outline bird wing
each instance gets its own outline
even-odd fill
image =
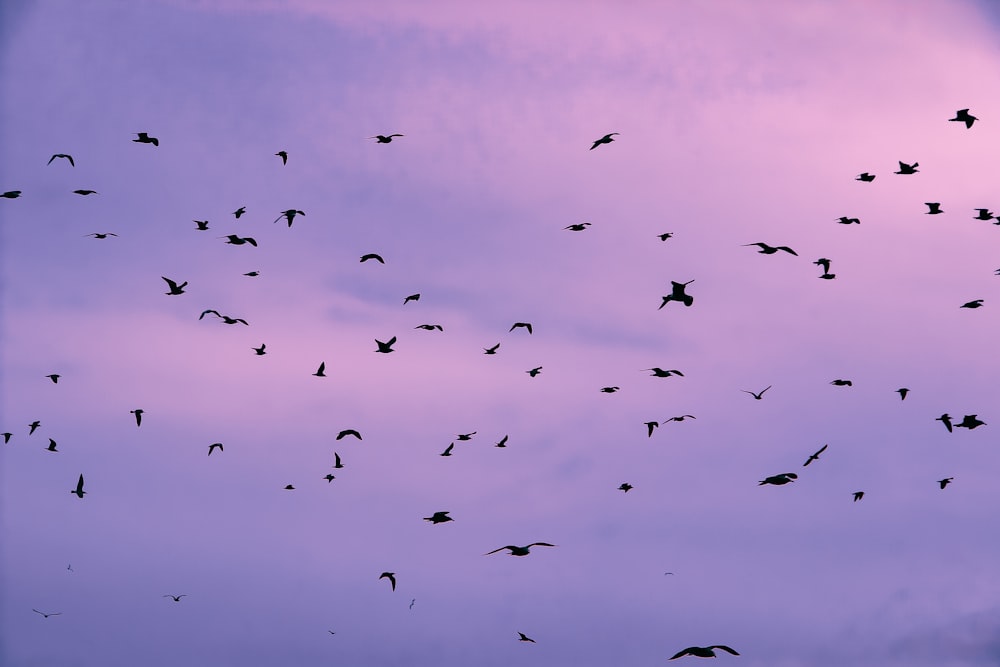
[[[733,655],[741,655],[736,651],[728,646],[722,645],[714,645],[707,648],[716,649],[720,649],[725,651]]]
[[[528,545],[524,548],[529,548],[533,546],[542,546],[555,547],[556,545],[548,543],[540,542],[536,542]]]
[[[698,647],[689,647],[677,653],[668,659],[672,660],[688,655],[692,655],[691,651]]]
[[[512,551],[518,547],[516,547],[511,545],[507,545],[496,549],[485,554],[483,555],[490,555],[503,550],[508,549]]]
[[[78,493],[82,492],[84,485],[84,478],[82,474],[80,474],[76,489],[77,494]]]

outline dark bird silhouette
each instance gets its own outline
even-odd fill
[[[433,515],[429,517],[424,517],[423,520],[431,522],[433,524],[443,523],[445,522],[454,521],[454,519],[447,515],[450,513],[447,511],[438,511],[433,513]]]
[[[876,176],[867,172],[865,172],[858,175],[855,180],[866,182],[870,182],[874,180]]]
[[[522,632],[518,632],[519,637],[519,641],[524,642],[537,643],[532,639],[528,637],[523,633]]]
[[[864,491],[856,491],[858,492],[853,492],[853,502],[856,502],[860,500],[864,497]]]
[[[915,162],[911,164],[909,164],[899,161],[899,170],[895,172],[895,174],[906,175],[918,173],[918,169],[919,163]]]
[[[542,370],[542,366],[540,366],[529,370],[525,371],[531,377],[535,377],[539,374],[540,374]]]
[[[973,219],[984,220],[993,220],[996,216],[989,209],[985,208],[976,208],[977,214]]]
[[[377,350],[374,352],[385,353],[389,353],[395,351],[391,348],[396,342],[396,337],[394,336],[387,341],[383,342],[375,339],[377,346]]]
[[[682,302],[687,308],[693,304],[693,297],[685,293],[686,286],[695,281],[691,280],[684,283],[680,283],[675,281],[671,281],[671,294],[662,297],[662,302],[658,309],[662,309],[668,302],[675,301]]]
[[[141,426],[141,422],[144,411],[143,409],[136,409],[134,410],[130,410],[130,413],[134,415],[137,427]]]
[[[333,468],[336,469],[340,469],[344,467],[342,463],[341,458],[338,453],[334,452],[335,458],[335,462]]]
[[[379,577],[379,579],[387,578],[391,584],[391,588],[394,592],[396,586],[395,572],[383,572]]]
[[[54,452],[58,452],[57,448],[57,444],[55,440],[51,438],[49,438],[49,444],[46,449],[46,451]]]
[[[84,489],[84,478],[82,474],[80,474],[76,487],[71,492],[81,499],[87,493]]]
[[[316,372],[311,375],[318,377],[326,377],[325,372],[325,360],[319,366]]]
[[[469,441],[473,438],[471,437],[478,432],[475,431],[467,433],[457,435],[457,441]]]
[[[33,434],[35,431],[40,425],[40,421],[36,420],[29,424],[29,436]]]
[[[403,305],[405,305],[411,301],[417,301],[420,299],[420,295],[421,294],[417,293],[405,297],[404,300]]]
[[[265,348],[266,346],[263,342],[260,347],[253,347],[251,348],[255,353],[257,356],[261,356],[265,354],[266,354]]]
[[[944,212],[940,207],[941,206],[940,202],[925,202],[925,204],[928,208],[928,211],[925,212],[925,214],[933,215],[940,214]]]
[[[186,594],[176,595],[177,596],[170,594],[164,594],[166,595],[162,595],[162,597],[167,597],[171,598],[175,602],[180,602],[181,598],[188,596]]]
[[[500,346],[500,343],[497,343],[497,344],[489,348],[484,348],[484,354],[491,355],[495,355],[497,351]]]
[[[583,231],[592,224],[589,222],[584,222],[582,223],[572,224],[564,228],[564,230],[577,231]]]
[[[970,129],[978,118],[970,114],[968,108],[958,110],[954,118],[949,119],[949,121],[962,122],[965,124],[967,129]]]
[[[616,386],[609,386],[599,389],[603,393],[614,393],[620,390],[620,387]]]
[[[740,654],[730,647],[723,645],[712,645],[714,646],[702,647],[693,646],[683,649],[670,658],[671,660],[686,656],[690,656],[708,658],[712,658],[717,657],[714,649],[719,649],[727,652],[733,655],[739,656]]]
[[[621,490],[626,493],[634,487],[630,484],[626,482],[623,482],[618,488],[618,490]]]
[[[237,235],[226,235],[228,236],[218,238],[226,238],[225,244],[240,245],[249,244],[254,247],[258,247],[257,241],[251,237],[240,237]]]
[[[654,367],[649,369],[642,369],[645,370],[651,371],[651,377],[656,377],[665,378],[670,376],[675,375],[683,377],[685,375],[683,373],[677,370],[665,370],[658,367]]]
[[[669,233],[665,233],[657,235],[657,238],[664,242],[673,237],[674,235],[673,233],[667,232]]]
[[[953,426],[957,428],[965,428],[972,430],[978,427],[986,424],[986,423],[978,419],[976,414],[965,415],[962,421]]]
[[[797,479],[797,474],[793,473],[783,473],[776,475],[767,477],[763,480],[759,481],[759,485],[771,484],[772,485],[782,485],[790,483]]]
[[[757,252],[760,254],[774,254],[780,250],[796,256],[798,254],[788,246],[771,246],[765,243],[757,242],[758,243],[743,244],[744,247],[751,246],[757,246],[761,249]]]
[[[335,478],[336,477],[332,474],[329,473],[322,478],[329,482],[328,483],[332,482]]]
[[[377,261],[382,264],[386,264],[385,263],[384,259],[379,255],[375,253],[368,253],[360,257],[360,262],[363,263],[369,260],[373,260]]]
[[[827,258],[820,258],[813,262],[814,265],[820,266],[823,270],[824,274],[828,273],[830,268],[831,260]]]
[[[61,615],[61,612],[50,613],[46,613],[39,610],[33,608],[32,611],[41,615],[45,618],[49,618],[51,616]]]
[[[259,271],[250,271],[252,272],[245,273],[242,275],[249,277],[257,277],[261,274],[260,273]]]
[[[382,143],[386,144],[391,143],[394,137],[403,137],[403,134],[394,133],[389,135],[376,135],[368,138],[373,138],[377,140],[377,143]]]
[[[901,400],[905,400],[906,396],[909,392],[910,390],[907,388],[903,387],[896,390],[897,391],[895,392],[900,394]]]
[[[748,390],[740,390],[744,393],[747,393],[753,396],[754,400],[762,400],[764,393],[771,388],[771,385],[770,385],[759,392],[755,392]]]
[[[184,293],[184,288],[188,285],[187,281],[182,282],[184,283],[179,284],[175,281],[165,277],[160,277],[167,283],[169,291],[164,294],[169,295],[179,295]]]
[[[12,199],[19,198],[23,191],[16,190],[14,191],[6,191],[1,194],[0,193],[0,197]]]
[[[838,379],[833,380],[829,383],[835,386],[853,386],[853,382],[850,380]]]
[[[232,324],[241,323],[245,325],[249,325],[246,320],[239,318],[233,318],[227,315],[223,315],[213,309],[204,310],[199,317],[199,321],[204,318],[205,315],[212,314],[223,321],[226,324]]]
[[[984,299],[977,299],[966,303],[960,306],[960,308],[965,308],[974,309],[979,308],[983,306]]]
[[[94,190],[90,189],[79,189],[72,192],[82,196],[86,196],[94,194],[98,194],[98,192]]]
[[[952,482],[954,478],[952,477],[948,477],[937,481],[937,482],[942,490],[946,488],[946,486]]]
[[[53,154],[47,163],[47,165],[52,163],[55,159],[59,158],[67,160],[71,165],[75,167],[75,163],[73,157],[68,154]]]
[[[137,138],[132,140],[133,142],[140,143],[144,143],[151,144],[158,147],[159,143],[159,139],[155,137],[151,137],[145,132],[137,132]]]
[[[845,225],[856,224],[860,225],[860,218],[853,218],[842,216],[835,222]]]
[[[95,233],[97,232],[84,235],[97,239],[101,240],[106,239],[111,236],[115,237],[119,236],[115,233],[109,233],[111,232],[103,233]]]
[[[238,219],[243,215],[245,214],[246,210],[246,206],[241,206],[241,207],[234,211],[233,214],[234,215],[236,219]]]
[[[953,427],[950,416],[947,412],[939,417],[934,419],[942,422],[948,431],[949,432],[953,432]]]
[[[527,556],[530,552],[530,548],[534,546],[541,546],[554,547],[557,545],[541,542],[535,542],[522,547],[513,545],[507,545],[486,553],[485,555],[490,555],[506,549],[510,551],[510,555],[515,556]]]
[[[446,456],[444,457],[450,456],[452,455],[452,451],[454,447],[454,442],[451,442],[446,448],[440,455],[441,456]]]
[[[651,437],[654,430],[659,426],[659,422],[655,421],[651,421],[647,422],[644,422],[644,424],[647,428],[647,437]]]
[[[824,444],[819,450],[812,454],[811,454],[803,465],[803,467],[807,466],[814,461],[818,460],[820,456],[827,448],[829,444]]]
[[[689,414],[684,415],[676,416],[665,420],[663,423],[672,422],[682,422],[689,418],[692,419],[696,419],[696,417]]]
[[[421,324],[413,328],[417,329],[421,329],[430,331],[433,330],[443,331],[443,327],[438,324]]]
[[[531,323],[525,322],[515,322],[508,331],[511,332],[516,328],[522,328],[526,329],[529,334],[533,334],[533,328]]]
[[[306,214],[300,210],[289,209],[282,212],[274,221],[274,224],[283,218],[285,218],[287,222],[287,226],[290,228],[296,215],[304,216]]]
[[[192,220],[196,225],[196,229],[200,231],[204,231],[209,229],[209,220]]]
[[[290,484],[289,484],[284,487],[283,486],[283,490],[295,490],[295,489],[294,485]]]
[[[280,157],[284,166],[287,164],[288,155],[287,151],[282,150],[274,154],[276,156]]]
[[[335,439],[339,441],[345,437],[352,436],[359,440],[363,440],[360,432],[354,429],[344,429],[339,432]]]
[[[57,384],[59,379],[62,376],[58,374],[50,374],[48,375],[44,376],[50,379],[54,384]]]
[[[614,141],[613,136],[619,135],[618,131],[604,135],[603,137],[602,137],[594,141],[590,149],[591,151],[602,144],[608,144]]]
[[[208,456],[211,456],[212,452],[216,449],[220,451],[224,452],[224,447],[222,442],[216,442],[218,443],[213,443],[209,445],[208,452]]]
[[[501,448],[505,448],[509,438],[509,435],[505,435],[502,439],[493,446]]]
[[[4,444],[8,444],[13,434],[10,432],[5,432],[1,434],[4,440]]]

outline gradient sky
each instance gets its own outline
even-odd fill
[[[22,190],[20,199],[1,199],[0,429],[14,435],[1,449],[0,665],[216,665],[655,666],[689,645],[727,644],[742,653],[717,662],[752,667],[968,667],[1000,664],[1000,451],[996,448],[1000,226],[974,219],[976,207],[1000,210],[996,157],[1000,136],[1000,14],[986,2],[427,2],[288,0],[4,1],[0,10],[0,191]],[[695,305],[658,308],[672,281],[689,282]],[[978,414],[987,426],[948,433],[936,416]],[[518,558],[488,550],[538,541],[557,544]],[[757,254],[754,242],[792,246],[799,256]],[[970,129],[947,120],[965,106],[981,120]],[[189,282],[185,295],[167,296],[162,276]],[[758,486],[766,476],[795,471],[795,484]],[[695,414],[647,435],[644,422]],[[225,245],[225,234],[255,237],[260,247]],[[818,257],[830,257],[835,280],[819,280]],[[203,309],[247,319],[249,326],[223,324]],[[446,509],[455,522],[432,526],[421,518]],[[375,339],[398,338],[393,354],[375,354]],[[290,227],[273,219],[288,208],[305,211]],[[447,458],[438,456],[459,434],[476,431]],[[649,367],[682,370],[684,377],[650,378]],[[920,163],[917,175],[893,175],[899,161]],[[159,138],[159,147],[131,142],[140,131]],[[359,429],[364,441],[334,439],[345,428]],[[803,469],[807,456],[827,443],[822,459]],[[616,141],[590,150],[594,140],[612,131]],[[924,202],[941,202],[944,215],[929,216]],[[82,472],[87,496],[69,494]],[[388,146],[367,137],[403,133]],[[743,392],[773,386],[759,402]],[[378,576],[395,571],[396,591]],[[374,251],[386,264],[358,261]]]

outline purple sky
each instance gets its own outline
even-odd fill
[[[14,434],[1,448],[0,665],[329,665],[660,665],[684,647],[727,643],[742,654],[717,660],[746,667],[974,667],[1000,664],[997,406],[1000,227],[974,218],[976,207],[1000,211],[996,158],[1000,137],[1000,16],[984,2],[503,2],[179,1],[9,2],[0,6],[0,191],[22,190],[20,199],[1,199],[0,429]],[[949,433],[934,417],[976,414],[988,425]],[[694,305],[659,304],[673,281],[688,282]],[[538,541],[557,544],[518,558],[488,550]],[[754,242],[792,246],[799,256],[757,254]],[[947,120],[963,107],[982,119],[970,129]],[[766,476],[795,471],[795,484],[758,486]],[[167,296],[162,276],[189,283],[183,295]],[[819,280],[818,257],[831,258],[836,280]],[[305,211],[291,226],[271,222],[286,208]],[[255,237],[260,247],[225,245],[226,234]],[[695,415],[647,434],[644,422]],[[438,456],[459,434],[476,431],[447,458]],[[433,526],[421,519],[443,509],[455,522]],[[650,378],[648,368],[680,369],[684,377]],[[894,175],[899,161],[920,163],[917,175]],[[375,354],[376,342],[397,336],[393,354]],[[206,308],[250,322],[227,327]],[[159,138],[159,147],[131,142],[140,131]],[[944,215],[927,216],[925,202],[940,202]],[[802,462],[826,443],[830,447],[806,469]],[[82,472],[87,496],[69,494]],[[368,136],[404,133],[386,146]],[[743,392],[773,386],[759,402]],[[353,427],[364,440],[334,438]],[[395,571],[397,590],[378,576]],[[615,142],[588,149],[607,132]]]

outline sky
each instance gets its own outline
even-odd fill
[[[96,0],[86,3],[14,0],[0,4],[0,192],[21,191],[0,203],[0,430],[13,434],[0,448],[0,665],[328,665],[659,665],[689,646],[727,645],[717,662],[752,667],[974,667],[1000,665],[997,403],[1000,220],[975,220],[978,207],[1000,213],[994,166],[1000,137],[1000,14],[986,2],[644,2],[349,2],[310,0]],[[938,416],[983,420],[985,426],[948,431]],[[691,307],[662,298],[686,281]],[[493,549],[539,542],[524,558]],[[949,120],[966,107],[978,120],[971,128]],[[783,486],[759,482],[786,472],[798,477]],[[436,525],[422,519],[441,510],[454,520]],[[920,163],[916,174],[897,176],[901,162]],[[762,255],[756,242],[795,250]],[[188,284],[170,296],[165,278]],[[654,378],[652,367],[683,373]],[[228,234],[258,243],[226,244]],[[82,473],[86,495],[72,495]]]

